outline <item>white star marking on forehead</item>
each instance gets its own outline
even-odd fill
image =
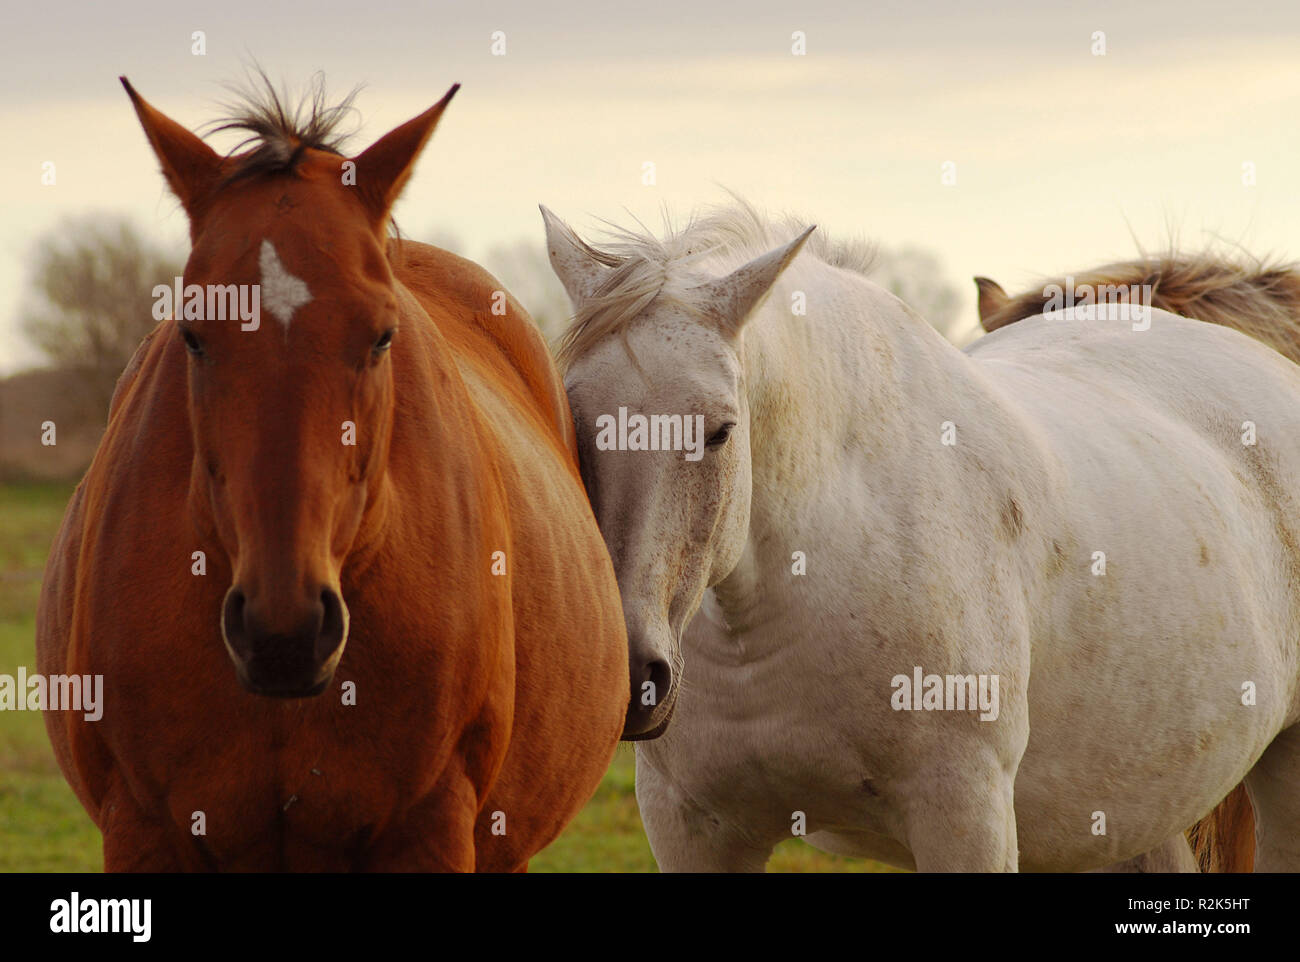
[[[272,313],[283,326],[287,335],[292,317],[297,308],[309,303],[313,298],[305,282],[289,273],[283,266],[273,245],[269,240],[264,239],[260,250],[259,265],[261,273],[261,304]]]

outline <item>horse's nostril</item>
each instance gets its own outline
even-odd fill
[[[658,737],[666,728],[673,708],[674,698],[674,672],[668,659],[656,655],[647,661],[635,656],[629,664],[632,689],[624,726],[623,739],[637,741]]]
[[[246,643],[247,635],[245,621],[245,612],[246,598],[242,590],[237,587],[232,587],[227,593],[222,612],[222,628],[227,640],[236,650],[243,651],[247,649]]]
[[[323,660],[329,657],[343,641],[346,627],[344,609],[342,600],[336,591],[326,588],[321,591],[320,598],[323,611],[320,630],[318,634],[315,647],[317,656]]]
[[[664,659],[658,658],[651,661],[646,667],[640,691],[635,693],[637,702],[645,711],[651,711],[669,697],[672,685],[672,673],[669,663]]]

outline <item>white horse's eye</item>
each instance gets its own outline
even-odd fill
[[[717,447],[726,443],[735,424],[733,423],[727,423],[723,425],[707,439],[706,445],[710,447]]]

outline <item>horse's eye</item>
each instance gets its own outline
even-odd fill
[[[735,424],[733,423],[726,423],[716,430],[706,441],[706,445],[710,447],[717,447],[726,443]]]
[[[374,344],[372,349],[376,352],[382,352],[390,348],[395,329],[391,328],[383,332]]]
[[[201,356],[203,352],[202,346],[196,335],[189,328],[180,328],[180,333],[182,338],[189,353],[195,356]]]

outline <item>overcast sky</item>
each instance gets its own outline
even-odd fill
[[[463,84],[395,213],[412,237],[455,236],[470,257],[497,243],[542,236],[539,200],[584,230],[604,219],[658,224],[662,204],[680,216],[734,188],[763,208],[800,212],[832,233],[860,233],[891,246],[920,245],[942,258],[945,281],[962,285],[964,317],[975,323],[970,275],[982,272],[1016,288],[1044,273],[1081,269],[1134,253],[1133,238],[1158,247],[1173,225],[1189,247],[1220,237],[1255,252],[1300,258],[1300,3],[1088,3],[1000,2],[718,3],[659,0],[654,4],[369,2],[280,3],[232,0],[187,11],[184,2],[128,2],[116,4],[9,4],[0,49],[0,128],[7,133],[0,163],[0,373],[33,361],[15,326],[33,240],[71,214],[126,213],[151,234],[185,251],[185,218],[165,189],[117,76],[123,72],[152,104],[192,129],[215,117],[227,83],[254,57],[276,78],[299,84],[320,69],[336,94],[363,82],[356,150],[436,101],[454,81]],[[56,162],[57,185],[39,183],[44,161]],[[505,32],[507,54],[492,56],[492,32]],[[807,55],[791,54],[793,32],[806,33]],[[657,185],[641,185],[643,162],[656,164]],[[206,33],[206,55],[190,54],[195,30]],[[1092,55],[1094,31],[1105,32],[1106,56]],[[1245,162],[1255,164],[1257,186],[1242,185]],[[942,164],[955,164],[956,185],[941,183]]]

